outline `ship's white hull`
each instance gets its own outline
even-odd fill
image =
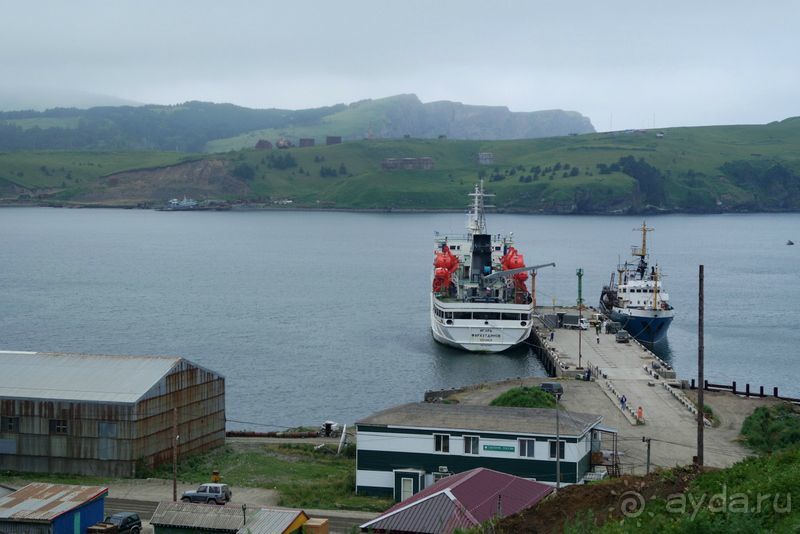
[[[529,305],[502,304],[490,305],[469,305],[459,304],[451,305],[441,303],[432,296],[431,317],[431,329],[433,337],[437,342],[463,350],[474,352],[500,352],[525,342],[530,335],[532,326],[530,318],[533,308]],[[453,313],[473,311],[477,313],[502,314],[516,314],[521,316],[516,320],[478,319],[446,319],[435,314],[437,308],[453,311]]]

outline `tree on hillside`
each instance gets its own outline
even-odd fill
[[[666,199],[663,176],[657,168],[649,164],[641,157],[638,161],[632,156],[626,156],[619,159],[618,166],[624,174],[631,176],[638,182],[639,188],[643,194],[647,203],[654,205],[663,205]]]
[[[252,166],[246,163],[238,163],[232,172],[233,175],[244,180],[249,181],[254,179],[255,175],[255,171]]]

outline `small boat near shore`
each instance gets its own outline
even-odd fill
[[[232,209],[230,204],[224,201],[206,200],[199,202],[191,198],[184,196],[183,199],[174,198],[170,200],[163,206],[155,209],[159,211],[223,211]]]

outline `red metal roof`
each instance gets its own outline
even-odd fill
[[[535,504],[554,490],[551,486],[484,468],[478,468],[445,478],[402,502],[395,505],[377,518],[361,526],[362,530],[370,529],[375,532],[449,533],[458,528],[473,526],[497,516],[505,517],[516,513]]]

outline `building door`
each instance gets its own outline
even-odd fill
[[[118,459],[117,450],[117,422],[102,421],[98,421],[98,446],[97,457],[101,460],[109,460]]]
[[[401,496],[400,500],[403,501],[413,496],[414,492],[414,486],[413,482],[414,482],[412,478],[401,478]]]

